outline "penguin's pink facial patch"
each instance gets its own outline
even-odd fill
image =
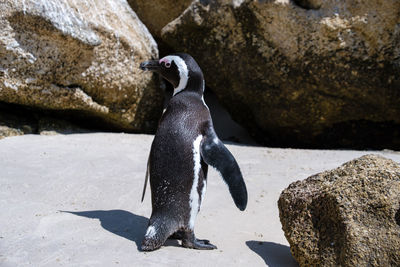
[[[162,58],[159,62],[160,66],[163,62],[165,66],[165,67],[169,68],[171,65],[171,60],[166,57]]]

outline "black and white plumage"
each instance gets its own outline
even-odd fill
[[[202,71],[190,54],[178,53],[160,59],[144,62],[140,65],[141,69],[157,72],[170,82],[175,88],[171,99],[161,118],[150,152],[143,196],[146,188],[147,177],[150,176],[150,183],[152,195],[152,212],[148,227],[142,245],[142,250],[147,251],[159,249],[169,237],[181,239],[184,247],[199,249],[216,249],[208,240],[197,240],[194,234],[194,224],[206,191],[208,164],[217,169],[227,184],[236,206],[241,210],[245,210],[247,203],[247,190],[239,167],[233,156],[216,135],[208,107],[204,101],[203,95],[205,84]]]

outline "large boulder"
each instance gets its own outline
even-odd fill
[[[322,1],[287,1],[218,0],[214,1],[197,0],[193,2],[183,14],[162,29],[162,40],[177,50],[192,54],[204,71],[207,85],[211,88],[236,121],[247,127],[259,140],[266,144],[313,146],[341,146],[387,144],[400,148],[400,1],[394,0],[383,1],[375,0],[366,2],[354,0],[336,1],[332,0]]]
[[[63,1],[53,0],[19,1],[7,0],[0,3],[0,101],[39,109],[70,112],[78,116],[88,116],[112,127],[133,131],[148,131],[155,128],[162,108],[162,92],[158,89],[157,81],[151,74],[143,73],[139,68],[140,62],[158,56],[157,44],[125,0]]]
[[[375,155],[368,155],[348,162],[334,170],[321,173],[310,177],[305,180],[295,182],[282,192],[278,202],[281,223],[286,237],[290,244],[291,251],[294,257],[301,266],[400,266],[400,165],[394,161]]]

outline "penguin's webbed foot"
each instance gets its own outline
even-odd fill
[[[208,250],[217,249],[217,247],[215,245],[211,244],[209,240],[205,240],[204,238],[204,240],[196,239],[195,244],[195,248],[197,249],[201,249]]]
[[[208,250],[217,249],[217,247],[215,245],[211,244],[209,240],[205,240],[199,239],[194,238],[193,242],[188,239],[183,239],[182,242],[182,246],[186,248],[190,248],[204,250]]]

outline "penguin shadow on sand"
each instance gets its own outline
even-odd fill
[[[98,219],[102,227],[106,230],[114,234],[127,239],[136,243],[138,251],[140,251],[141,243],[143,239],[147,226],[148,222],[148,218],[134,214],[130,212],[123,210],[94,210],[92,211],[82,211],[78,212],[66,211],[59,211],[65,213],[69,213],[75,215],[92,219]],[[177,240],[168,240],[163,246],[180,246]]]
[[[246,244],[249,248],[259,255],[265,262],[267,266],[274,267],[279,267],[283,266],[288,267],[295,267],[299,266],[293,257],[288,246],[283,245],[276,243],[271,242],[251,241],[247,241]]]

